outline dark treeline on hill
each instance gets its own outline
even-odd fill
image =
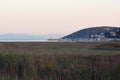
[[[88,28],[77,31],[62,38],[63,39],[86,39],[95,38],[99,36],[97,35],[101,36],[100,35],[104,36],[104,38],[116,38],[116,39],[120,38],[120,28],[118,27],[112,27],[106,26],[102,26],[100,27],[96,27]]]

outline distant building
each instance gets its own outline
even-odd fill
[[[47,39],[47,42],[59,42],[59,39]]]

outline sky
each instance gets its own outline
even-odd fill
[[[38,34],[68,34],[85,28],[99,26],[115,26],[119,27],[120,25],[120,0],[0,0],[0,34],[9,33],[19,33]]]

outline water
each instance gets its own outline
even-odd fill
[[[47,40],[0,40],[0,42],[47,42]]]

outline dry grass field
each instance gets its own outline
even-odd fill
[[[69,43],[65,42],[66,43],[58,42],[59,43],[55,42],[1,42],[0,45],[0,53],[8,54],[10,53],[14,54],[12,53],[19,54],[37,54],[37,55],[41,54],[39,55],[43,54],[52,55],[50,54],[58,55],[62,55],[64,54],[69,55],[73,54],[75,55],[79,54],[86,55],[97,55],[101,54],[99,55],[103,54],[105,55],[110,54],[108,55],[113,54],[119,54],[120,52],[120,42],[94,42],[73,43]]]
[[[120,42],[98,42],[70,43],[58,42],[53,43],[47,42],[1,42],[0,45],[0,80],[119,80],[120,78]]]

